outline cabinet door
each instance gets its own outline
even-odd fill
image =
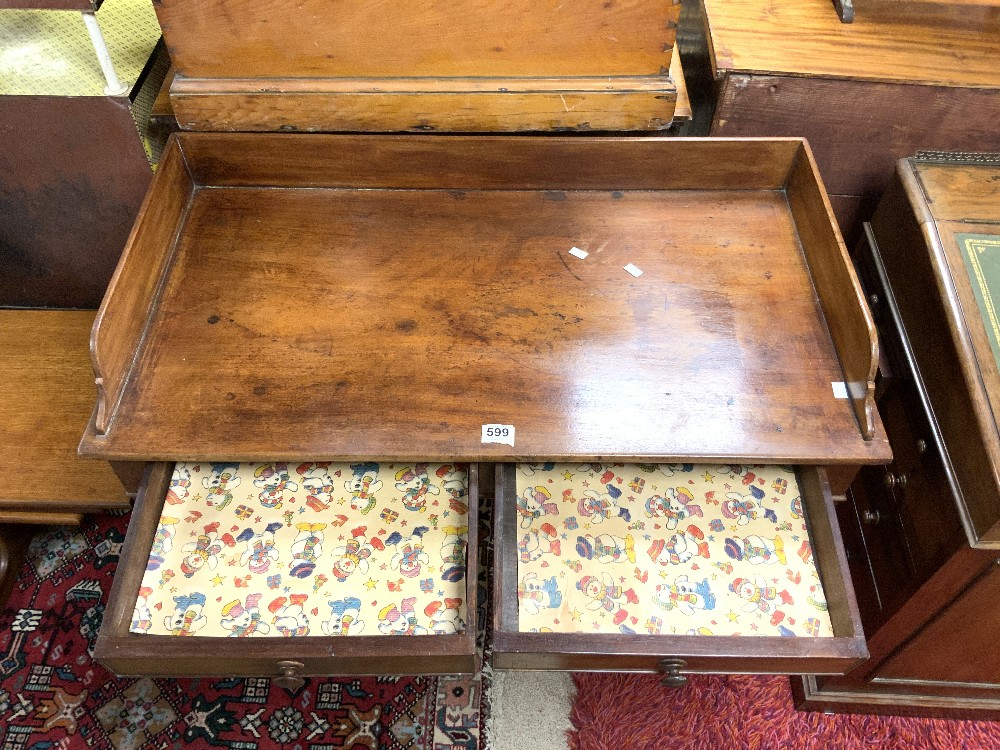
[[[888,661],[877,671],[875,682],[945,682],[973,687],[1000,687],[1000,642],[995,635],[1000,619],[996,605],[1000,598],[1000,559],[996,559],[934,619],[911,639]]]

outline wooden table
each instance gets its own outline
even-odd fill
[[[27,524],[77,524],[85,512],[129,507],[123,485],[107,462],[77,457],[77,444],[92,410],[93,388],[87,342],[95,313],[87,311],[50,311],[0,310],[0,447],[8,458],[7,470],[0,475],[0,573],[7,575],[0,584],[0,602],[4,598],[19,568],[17,560],[31,535]]]
[[[970,6],[866,1],[853,24],[841,24],[827,0],[704,0],[687,11],[690,30],[680,36],[690,79],[703,82],[693,94],[710,99],[699,131],[717,136],[800,136],[809,139],[845,238],[852,244],[892,175],[895,161],[923,149],[962,150],[995,150],[1000,148],[1000,68],[1000,17],[994,9]]]

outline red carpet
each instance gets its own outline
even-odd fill
[[[952,721],[854,715],[827,715],[794,711],[788,678],[765,676],[696,676],[685,689],[673,690],[661,688],[658,675],[621,675],[579,674],[574,676],[578,692],[570,718],[577,731],[568,732],[571,750],[725,750],[741,748],[756,750],[854,750],[873,747],[882,750],[981,749],[1000,748],[1000,722]]]
[[[0,614],[0,750],[167,750],[221,748],[236,750],[266,750],[285,747],[300,750],[326,750],[363,748],[401,750],[476,750],[479,732],[480,680],[471,676],[456,678],[410,677],[367,677],[352,679],[311,679],[296,693],[272,685],[269,679],[230,678],[191,680],[117,679],[89,657],[105,607],[128,517],[87,520],[81,528],[54,528],[38,534],[5,611]]]

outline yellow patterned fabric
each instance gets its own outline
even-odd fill
[[[792,468],[772,466],[539,464],[518,464],[517,477],[519,631],[526,632],[561,632],[775,636],[833,636],[832,628],[808,536],[797,482]]]
[[[468,533],[468,466],[463,464],[337,463],[179,463],[174,470],[134,612],[130,632],[182,636],[237,637],[264,636],[420,635],[464,632],[468,618],[465,598]]]
[[[0,95],[95,96],[103,96],[106,81],[80,13],[75,11],[28,10],[0,10]],[[160,36],[160,31],[151,0],[106,0],[96,14],[118,77],[132,85],[138,80]]]

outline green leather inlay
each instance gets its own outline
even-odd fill
[[[997,302],[1000,298],[1000,235],[966,234],[957,234],[956,239],[961,249],[970,280],[995,359],[1000,367],[1000,316],[997,309]]]

